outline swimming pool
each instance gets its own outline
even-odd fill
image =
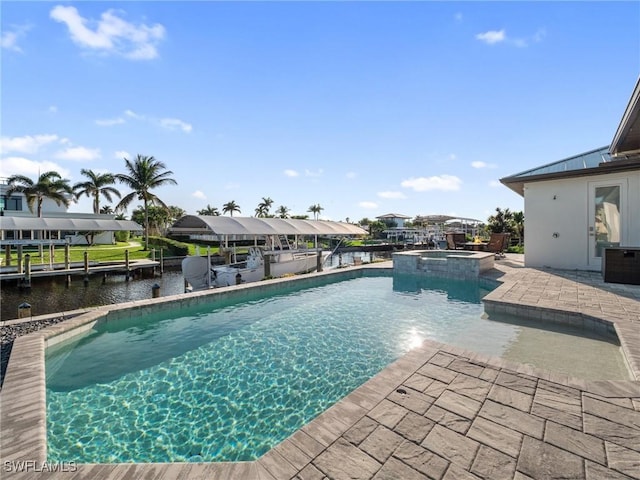
[[[481,299],[489,289],[478,282],[420,278],[408,275],[369,276],[263,298],[256,296],[243,304],[220,303],[202,307],[170,311],[140,319],[101,324],[72,343],[60,344],[46,351],[48,460],[88,463],[121,462],[237,461],[254,460],[396,359],[427,338],[494,355],[504,355],[516,345],[525,330],[518,325],[490,321],[483,317]],[[598,362],[617,355],[617,345],[599,342]]]

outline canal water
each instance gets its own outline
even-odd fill
[[[84,308],[151,298],[154,285],[160,286],[160,297],[184,293],[184,279],[178,267],[176,270],[165,270],[162,276],[157,275],[153,277],[150,273],[144,273],[144,277],[126,281],[123,274],[109,276],[93,275],[86,284],[81,276],[73,277],[71,284],[67,287],[64,277],[32,279],[32,287],[29,292],[17,288],[16,283],[10,282],[3,283],[0,292],[0,321],[18,318],[18,309],[21,304],[28,303],[31,307],[31,315],[35,316],[54,313],[62,313]],[[368,262],[371,258],[369,252],[349,252],[329,257],[324,268],[336,268],[342,261],[343,265],[353,264],[355,257]],[[374,260],[381,257],[383,252],[371,254]]]

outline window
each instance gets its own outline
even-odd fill
[[[0,199],[0,209],[6,211],[22,211],[22,202],[23,198],[20,196],[13,196],[9,197],[3,196]]]

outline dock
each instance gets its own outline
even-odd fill
[[[49,277],[64,277],[80,275],[84,276],[101,273],[104,274],[131,274],[137,270],[146,269],[154,269],[160,267],[161,263],[157,261],[145,259],[131,260],[128,263],[124,261],[102,262],[90,262],[86,266],[84,262],[71,262],[66,269],[64,263],[47,264],[37,265],[31,265],[29,276],[30,279]],[[24,280],[27,275],[25,271],[19,272],[17,266],[0,267],[0,282],[15,280]]]

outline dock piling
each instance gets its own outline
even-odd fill
[[[130,270],[129,253],[129,249],[125,250],[125,267],[126,271],[125,276],[126,281],[129,281],[130,274],[131,274]]]
[[[31,290],[31,258],[30,254],[26,254],[25,257],[25,273],[22,286],[27,290]]]

